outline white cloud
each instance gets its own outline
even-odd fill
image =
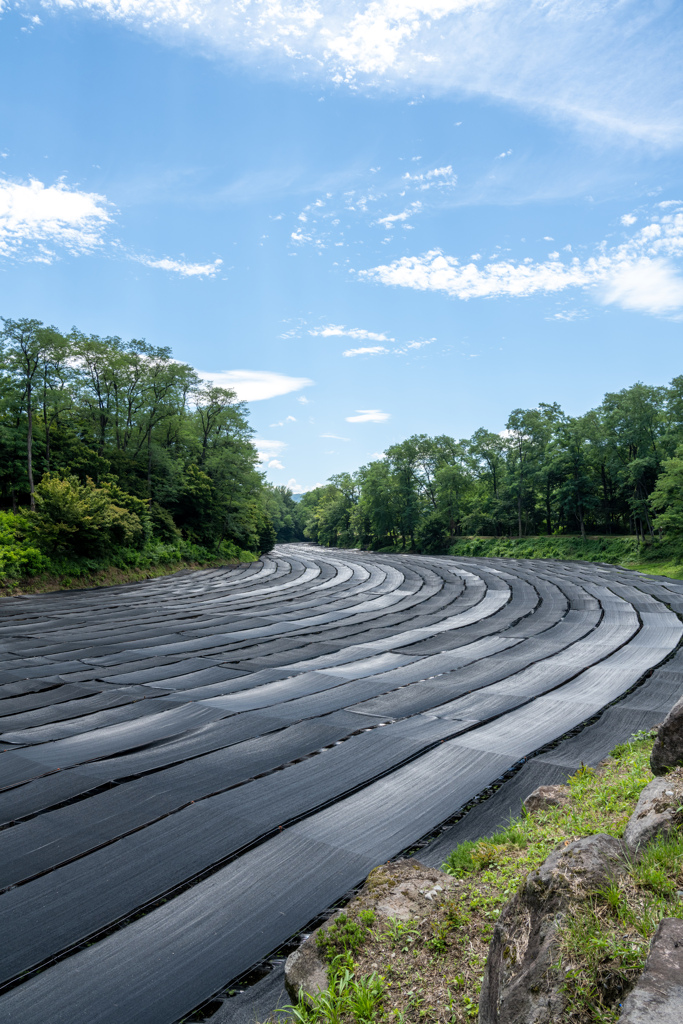
[[[231,370],[218,372],[206,371],[197,371],[203,379],[210,380],[215,386],[234,389],[239,400],[251,402],[275,397],[297,391],[314,383],[308,378],[288,376],[274,371],[244,370]]]
[[[268,462],[267,467],[269,469],[284,470],[285,466],[277,459],[272,459]]]
[[[594,255],[581,261],[577,256],[564,263],[554,251],[545,262],[501,260],[480,267],[473,262],[463,264],[439,250],[432,250],[420,256],[400,258],[392,263],[359,272],[360,277],[386,284],[426,291],[440,291],[461,299],[508,296],[523,297],[539,293],[561,292],[571,287],[594,291],[601,303],[618,305],[625,309],[669,316],[683,310],[683,277],[677,261],[683,256],[683,204],[662,215],[655,217],[626,242],[610,248],[603,241]]]
[[[457,175],[454,173],[451,165],[435,168],[423,173],[413,175],[407,172],[403,175],[403,180],[410,183],[415,187],[423,191],[434,187],[441,188],[451,188],[457,186]]]
[[[303,494],[323,486],[320,482],[318,482],[309,487],[298,484],[295,478],[291,478],[286,485],[289,490],[294,494]]]
[[[37,180],[22,182],[0,179],[0,256],[17,257],[40,262],[52,262],[57,256],[54,246],[75,254],[90,253],[103,245],[105,230],[111,222],[111,207],[104,195],[82,191],[59,181],[51,186]]]
[[[276,440],[272,440],[260,438],[255,438],[253,442],[258,452],[260,461],[263,463],[271,461],[279,457],[281,453],[287,446],[286,442]]]
[[[310,404],[310,399],[309,399],[305,396],[298,396],[296,400],[300,403],[303,404]]]
[[[620,219],[622,225],[627,226],[631,226],[636,223],[637,219],[636,215],[630,214],[624,214]]]
[[[383,333],[372,332],[368,330],[357,328],[348,328],[343,325],[338,325],[330,324],[324,327],[312,329],[308,333],[313,336],[328,337],[348,337],[361,340],[368,340],[382,342],[390,342],[396,340]]]
[[[166,39],[263,66],[268,60],[281,75],[322,79],[342,85],[364,84],[393,91],[402,88],[412,94],[462,92],[489,96],[547,112],[604,133],[614,132],[665,144],[679,142],[681,126],[680,93],[681,26],[676,4],[625,0],[441,0],[295,0],[245,0],[236,4],[218,0],[43,0],[39,9],[89,12]],[[37,0],[23,0],[23,7],[38,8]],[[653,75],[652,67],[667,68],[667,74]]]
[[[501,153],[497,155],[496,159],[504,159],[512,154],[513,150],[511,149],[506,150],[508,151],[501,152]]]
[[[587,315],[585,310],[581,309],[574,309],[572,310],[563,310],[557,312],[551,316],[544,318],[547,320],[554,320],[571,322],[580,319],[584,319]]]
[[[410,350],[414,350],[419,349],[434,342],[437,338],[433,338],[420,341],[411,341],[406,343],[402,351],[405,352]]]
[[[376,423],[383,422],[390,418],[390,414],[379,410],[357,410],[357,415],[353,416],[347,416],[346,418],[347,422],[356,423],[372,422]]]
[[[211,263],[203,264],[183,261],[167,258],[157,259],[141,256],[136,256],[132,258],[148,267],[178,273],[182,276],[190,277],[197,276],[214,277],[218,272],[223,262],[220,258]]]
[[[390,350],[383,346],[375,346],[373,347],[363,347],[345,350],[342,354],[345,357],[351,357],[359,355],[374,355],[387,354]]]
[[[674,313],[683,309],[683,277],[664,259],[653,259],[646,256],[631,262],[624,261],[617,264],[608,274],[600,287],[602,301],[606,304],[616,304],[627,310],[649,313]]]
[[[325,433],[320,435],[321,438],[341,440],[347,442],[351,439],[344,437],[328,433]]]
[[[421,211],[423,204],[419,201],[415,201],[407,207],[401,213],[395,214],[391,214],[377,219],[374,223],[381,225],[388,229],[392,228],[396,222],[404,222],[408,219]]]

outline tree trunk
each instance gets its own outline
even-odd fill
[[[29,485],[30,501],[30,508],[33,512],[35,508],[33,469],[32,453],[33,433],[32,400],[31,385],[29,380],[27,387],[27,410],[28,420],[27,443],[27,469]]]
[[[521,486],[518,492],[518,537],[521,539],[523,535],[522,526],[522,503]]]
[[[48,420],[46,404],[44,400],[43,405],[43,411],[46,435],[46,472],[50,473],[50,429]]]
[[[605,525],[607,534],[611,534],[611,517],[609,507],[607,484],[604,464],[601,464],[601,476],[603,492],[603,501]]]
[[[16,515],[18,510],[17,507],[16,493],[14,484],[11,485],[11,489],[12,511]]]
[[[152,464],[151,441],[151,424],[148,430],[148,460],[147,473],[148,495],[148,502],[151,509],[152,503]]]

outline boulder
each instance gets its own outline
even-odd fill
[[[376,869],[369,875],[365,886],[358,897],[360,905],[373,907],[380,923],[390,918],[396,918],[402,921],[422,919],[431,913],[431,904],[452,887],[453,878],[438,869],[426,867],[413,859],[403,859]]]
[[[563,977],[558,966],[559,932],[572,901],[599,886],[625,869],[625,851],[622,842],[606,835],[594,835],[558,848],[552,852],[540,868],[530,874],[519,893],[505,905],[495,926],[487,961],[479,1004],[479,1024],[551,1024],[563,1019],[567,1001],[561,989]]]
[[[679,768],[662,778],[656,778],[643,789],[635,809],[628,822],[624,835],[624,840],[630,852],[634,854],[658,834],[667,832],[683,819],[681,812],[683,805],[683,769]]]
[[[326,965],[318,949],[316,941],[318,929],[306,937],[300,946],[287,957],[285,964],[285,985],[289,995],[295,1003],[298,999],[301,991],[308,996],[314,996],[328,987],[328,979]]]
[[[565,785],[542,785],[536,789],[524,800],[523,805],[524,809],[529,813],[533,813],[539,811],[546,811],[552,807],[562,807],[568,802],[570,791],[569,787]]]
[[[644,971],[635,987],[624,1001],[620,1024],[680,1024],[683,1019],[683,920],[676,918],[662,919],[653,939]]]
[[[671,709],[665,719],[659,727],[657,736],[651,754],[650,762],[653,773],[657,776],[664,775],[673,768],[683,764],[683,697]]]
[[[363,909],[374,909],[378,926],[384,927],[389,917],[404,921],[411,919],[419,920],[428,916],[433,906],[453,885],[452,877],[435,868],[429,868],[412,859],[402,859],[376,867],[368,876],[359,894],[347,907],[331,916],[323,925],[307,936],[302,945],[288,957],[285,964],[285,985],[290,996],[295,1002],[301,989],[307,996],[313,996],[328,987],[327,966],[318,948],[317,939],[319,932],[332,926],[341,912],[350,914]]]

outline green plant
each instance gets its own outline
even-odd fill
[[[72,552],[82,555],[99,555],[113,551],[117,547],[133,546],[144,541],[147,518],[147,503],[123,492],[116,485],[105,483],[100,489],[89,477],[84,485],[74,476],[62,478],[46,474],[35,490],[35,512],[30,514],[29,529],[38,546],[49,553]]]
[[[278,1012],[286,1012],[299,1024],[343,1024],[351,1017],[359,1024],[369,1024],[376,1019],[384,998],[383,978],[375,973],[368,976],[356,978],[353,969],[353,963],[346,954],[335,958],[328,969],[330,980],[328,988],[312,997],[307,995],[301,989],[296,1003],[279,1008]]]
[[[416,922],[410,919],[404,921],[396,917],[390,917],[387,921],[386,931],[382,934],[394,945],[400,945],[411,944],[415,941],[415,937],[420,935],[419,929],[415,927]]]
[[[494,864],[500,856],[499,842],[489,840],[466,841],[453,850],[441,868],[447,873],[459,877],[479,871]]]
[[[332,924],[325,928],[321,928],[317,935],[316,940],[317,945],[327,960],[332,962],[339,952],[353,952],[359,948],[368,936],[368,927],[374,920],[374,912],[372,912],[372,919],[365,918],[360,920],[350,917],[345,913],[341,913]]]
[[[380,1008],[384,997],[383,979],[375,973],[352,982],[349,989],[348,1004],[355,1020],[362,1024],[375,1020],[377,1012]]]

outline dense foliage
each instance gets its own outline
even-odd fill
[[[74,329],[66,336],[34,319],[4,320],[0,337],[0,504],[16,513],[0,523],[4,559],[28,570],[41,568],[40,554],[46,557],[99,558],[160,545],[179,553],[184,546],[218,553],[269,551],[276,538],[271,510],[287,533],[286,510],[291,494],[276,494],[264,485],[245,407],[232,392],[201,381],[191,366],[175,361],[167,347],[153,347],[144,341],[86,335]]]
[[[353,474],[337,474],[326,485],[306,494],[299,505],[307,538],[326,545],[445,552],[462,536],[521,537],[543,534],[635,534],[638,539],[683,533],[683,376],[676,377],[667,388],[637,384],[620,392],[607,394],[599,407],[577,418],[566,415],[557,404],[513,410],[501,435],[479,428],[470,439],[416,435],[387,449],[384,458],[370,463]]]

